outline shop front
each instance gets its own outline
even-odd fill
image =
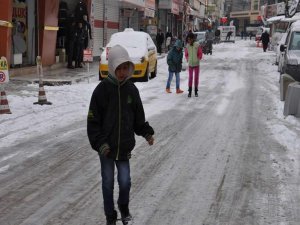
[[[58,28],[57,23],[58,1],[34,0],[10,0],[11,6],[7,5],[9,10],[12,12],[11,17],[7,18],[12,24],[11,32],[6,43],[12,49],[8,57],[12,68],[17,67],[31,66],[36,64],[36,56],[42,56],[43,65],[51,65],[55,63],[55,53],[56,37]],[[3,1],[9,2],[9,0],[5,0]]]
[[[91,0],[89,1],[82,1],[66,0],[62,1],[34,0],[1,0],[0,17],[0,55],[6,56],[12,68],[31,66],[36,64],[36,56],[41,56],[42,58],[43,65],[48,66],[57,63],[57,49],[65,48],[66,39],[62,37],[68,32],[65,26],[69,15],[76,15],[76,10],[79,3],[81,4],[90,5]],[[64,9],[61,8],[62,4],[66,6]],[[83,13],[89,13],[87,10]]]
[[[182,32],[182,13],[181,13],[183,9],[183,0],[171,0],[173,1],[165,0],[160,0],[159,3],[158,7],[159,11],[158,16],[158,24],[159,28],[161,28],[164,33],[171,32],[173,36],[181,36]]]
[[[144,13],[146,5],[146,4],[145,0],[119,0],[120,6],[119,28],[122,32],[125,28],[132,28],[136,31],[144,29],[142,22],[144,18]],[[150,13],[152,12],[148,11],[146,11]]]

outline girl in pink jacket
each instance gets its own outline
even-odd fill
[[[195,41],[195,37],[193,33],[189,33],[187,37],[187,45],[185,49],[185,57],[188,63],[189,72],[189,76],[188,87],[189,85],[188,93],[188,97],[191,97],[192,88],[193,84],[193,75],[195,72],[194,81],[195,93],[195,97],[198,97],[198,86],[199,82],[200,62],[201,58],[202,60],[202,55],[203,55],[201,46],[196,42]]]

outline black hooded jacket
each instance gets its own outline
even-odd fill
[[[134,84],[129,79],[122,84],[118,84],[111,75],[107,79],[103,80],[96,88],[93,93],[90,104],[87,126],[88,136],[93,149],[99,152],[100,147],[105,144],[108,144],[111,152],[109,153],[108,157],[120,160],[128,159],[128,155],[133,149],[135,145],[135,133],[146,138],[148,136],[154,134],[153,128],[145,121],[144,111],[138,90]]]
[[[148,138],[154,134],[153,128],[145,120],[145,115],[139,92],[133,82],[128,79],[133,75],[134,68],[134,64],[132,63],[127,51],[121,46],[117,45],[112,47],[109,53],[108,58],[109,76],[100,83],[95,89],[92,95],[88,116],[87,125],[87,129],[89,140],[93,149],[100,153],[105,149],[111,150],[107,156],[108,157],[118,160],[126,160],[130,158],[130,153],[133,149],[135,145],[135,134]],[[129,63],[129,74],[124,80],[120,82],[115,75],[116,68],[120,65],[125,62]]]

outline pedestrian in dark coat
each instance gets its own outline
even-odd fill
[[[159,31],[156,36],[157,51],[160,55],[162,52],[162,45],[164,42],[164,35],[161,30],[160,28]]]
[[[72,63],[73,63],[74,56],[76,53],[75,49],[76,35],[76,24],[74,20],[71,20],[71,23],[68,30],[67,35],[67,49],[68,63],[67,68],[72,69],[74,69],[75,68]]]
[[[78,21],[82,21],[83,19],[83,15],[88,15],[88,13],[87,6],[85,2],[81,0],[79,0],[75,8],[75,19]],[[89,21],[89,18],[88,19]]]
[[[183,54],[183,50],[182,52],[183,45],[182,41],[178,39],[175,43],[173,47],[168,54],[167,59],[167,63],[169,67],[168,66],[169,75],[166,87],[166,92],[168,93],[172,93],[170,89],[171,82],[174,74],[175,74],[176,78],[176,93],[179,94],[184,92],[180,89],[180,73],[182,69],[182,64]]]
[[[102,186],[102,191],[104,202],[104,209],[107,221],[107,225],[115,225],[117,220],[117,212],[114,206],[114,176],[115,166],[117,166],[119,190],[118,207],[121,213],[122,221],[126,221],[131,219],[129,208],[129,196],[131,184],[130,169],[129,160],[131,156],[131,152],[135,145],[135,135],[143,136],[150,145],[153,145],[154,139],[154,130],[145,119],[144,111],[141,99],[137,88],[130,79],[134,71],[134,65],[131,60],[126,49],[118,44],[110,49],[108,56],[108,63],[109,73],[108,77],[98,84],[92,95],[88,114],[87,127],[88,138],[93,149],[99,154],[101,166]]]
[[[226,40],[225,38],[226,42],[228,40],[229,41],[231,36],[233,32],[231,31],[229,31],[226,36]]]
[[[166,34],[165,39],[166,37],[166,47],[168,51],[169,51],[172,44],[172,41],[173,37],[171,32],[169,30]]]
[[[83,28],[86,35],[84,42],[84,49],[87,49],[89,41],[90,40],[92,39],[91,26],[87,19],[88,18],[87,15],[84,15],[83,18]]]
[[[84,41],[86,37],[86,33],[84,29],[83,28],[82,22],[78,22],[77,25],[75,36],[75,48],[76,52],[75,57],[75,68],[82,68],[82,66],[81,64],[83,60],[83,53],[84,45]]]
[[[261,35],[261,39],[263,46],[263,51],[266,52],[266,50],[268,47],[268,45],[270,41],[269,35],[267,31],[265,29],[265,32]]]

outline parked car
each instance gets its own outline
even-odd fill
[[[204,45],[206,38],[206,32],[204,31],[200,31],[202,32],[194,32],[194,34],[196,38],[196,40],[201,46]]]
[[[156,77],[157,71],[157,50],[155,45],[152,39],[149,34],[141,31],[135,31],[131,28],[126,28],[123,32],[119,32],[115,33],[111,36],[110,40],[103,50],[103,51],[100,57],[99,70],[99,79],[102,80],[108,76],[108,56],[110,48],[118,44],[122,46],[127,50],[132,61],[135,65],[135,69],[131,79],[134,81],[146,82],[150,79]]]
[[[277,44],[276,49],[276,59],[275,64],[278,65],[278,71],[281,72],[282,72],[282,68],[284,56],[284,52],[281,52],[280,50],[280,46],[286,42],[287,33],[283,33],[282,37],[281,38]]]
[[[280,51],[284,54],[283,56],[282,73],[285,73],[293,77],[296,81],[300,81],[300,21],[297,21],[292,24],[288,30],[287,37],[285,43],[280,46]]]

